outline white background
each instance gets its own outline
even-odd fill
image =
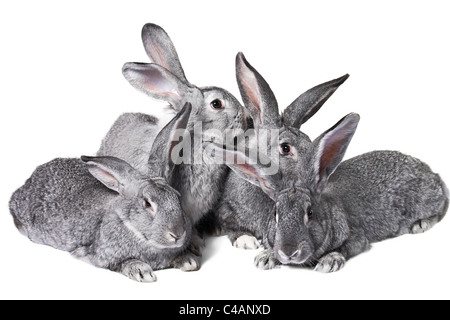
[[[252,264],[256,252],[234,249],[226,238],[209,240],[202,269],[194,274],[171,269],[157,272],[158,282],[153,284],[136,283],[118,274],[91,266],[55,249],[32,243],[15,229],[8,208],[9,197],[31,174],[35,167],[56,157],[75,157],[83,154],[94,155],[111,124],[122,112],[139,111],[162,115],[160,106],[130,86],[121,74],[122,63],[129,61],[148,61],[141,43],[140,34],[142,26],[148,22],[158,23],[169,33],[177,49],[188,79],[199,86],[212,85],[225,87],[239,98],[234,71],[235,54],[240,50],[268,81],[283,108],[304,91],[317,84],[349,73],[351,77],[303,128],[313,139],[349,112],[358,112],[362,119],[346,158],[375,149],[400,150],[424,160],[450,184],[449,149],[450,28],[449,9],[446,1],[328,1],[316,1],[305,4],[299,1],[127,1],[2,1],[0,5],[0,137],[2,154],[0,158],[0,298],[151,299],[370,299],[450,298],[450,217],[423,235],[406,236],[376,244],[370,251],[351,260],[342,271],[334,274],[321,274],[299,268],[283,267],[269,271],[258,271]]]

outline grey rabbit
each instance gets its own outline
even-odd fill
[[[257,136],[261,134],[261,130],[279,129],[279,139],[274,147],[278,155],[278,149],[281,156],[279,161],[280,171],[285,176],[293,176],[297,174],[295,166],[302,152],[311,142],[307,135],[300,131],[299,127],[314,115],[340,86],[349,78],[348,74],[336,79],[323,83],[312,88],[302,94],[285,109],[282,115],[279,114],[277,101],[272,91],[267,83],[262,77],[248,62],[242,53],[238,53],[236,60],[236,69],[237,81],[246,107],[254,119],[254,125]],[[273,200],[260,189],[266,187],[259,179],[249,182],[242,180],[239,173],[231,172],[226,182],[224,193],[216,209],[215,217],[219,232],[227,234],[235,247],[247,249],[255,249],[261,246],[255,237],[262,238],[265,229],[259,220],[254,219],[255,212],[265,212],[273,207]],[[249,143],[255,145],[256,136]]]
[[[185,271],[197,270],[199,264],[195,256],[184,252],[192,234],[190,221],[185,215],[180,204],[179,193],[170,186],[167,181],[174,166],[171,155],[175,145],[173,138],[179,129],[184,131],[191,111],[191,106],[187,104],[161,131],[156,137],[150,158],[151,170],[148,175],[141,174],[124,161],[113,157],[104,157],[58,158],[38,167],[26,183],[13,194],[10,203],[10,210],[17,228],[32,241],[69,252],[76,257],[81,258],[96,266],[118,272],[134,280],[142,282],[156,282],[155,270],[171,267],[179,268]]]
[[[149,23],[142,28],[142,39],[147,54],[154,63],[150,64],[138,63],[126,63],[123,68],[123,73],[126,79],[135,87],[155,99],[169,102],[170,110],[179,111],[186,102],[191,102],[193,110],[187,126],[192,138],[199,140],[211,140],[215,137],[205,133],[212,133],[212,129],[221,134],[229,130],[230,137],[236,135],[247,128],[247,123],[251,118],[235,97],[225,90],[217,87],[198,87],[190,83],[186,78],[173,43],[165,31],[159,26]],[[176,166],[171,185],[181,193],[181,201],[183,209],[191,218],[194,225],[212,209],[217,202],[222,192],[229,169],[224,165],[217,165],[204,159],[196,162],[186,163]],[[157,119],[149,115],[126,113],[119,117],[103,140],[97,155],[104,156],[115,156],[125,160],[140,171],[144,173],[147,168],[147,161],[154,138],[159,129]],[[201,254],[202,240],[194,235],[192,249],[197,254]],[[203,151],[200,143],[199,148],[201,155]]]
[[[447,187],[438,174],[433,173],[429,167],[419,160],[396,151],[374,151],[350,159],[339,165],[359,123],[359,114],[350,114],[309,144],[306,140],[302,145],[280,141],[280,173],[273,175],[264,175],[265,167],[249,158],[240,150],[226,150],[216,145],[207,145],[219,153],[231,154],[233,159],[239,159],[240,163],[230,162],[228,166],[251,183],[262,187],[266,197],[252,189],[236,191],[227,183],[228,194],[224,197],[219,213],[228,228],[246,235],[248,241],[251,235],[262,239],[266,249],[255,257],[255,265],[261,269],[270,269],[281,263],[312,266],[319,272],[334,272],[340,270],[349,259],[369,249],[372,243],[410,233],[420,233],[428,230],[444,217],[448,208],[449,194]],[[258,82],[265,81],[258,75],[253,74],[253,84],[246,79],[248,89],[261,88]],[[293,155],[299,155],[287,169],[283,167],[283,158],[294,158]],[[247,76],[256,71],[246,68]],[[261,93],[253,93],[254,97]]]
[[[247,176],[249,181],[263,180],[274,202],[271,208],[262,212],[253,202],[249,204],[255,210],[252,219],[261,226],[254,234],[263,233],[267,248],[255,258],[255,263],[258,268],[269,269],[279,264],[312,265],[319,272],[334,272],[340,270],[349,259],[369,249],[370,244],[409,233],[413,234],[425,232],[442,220],[447,211],[449,203],[449,191],[439,175],[432,172],[428,165],[413,157],[394,151],[373,151],[348,160],[339,165],[360,119],[357,114],[350,114],[316,139],[304,152],[302,158],[297,167],[299,174],[296,179],[281,179],[277,176],[267,176],[260,174],[263,167],[257,164],[251,165],[249,159],[244,165],[230,164],[233,169]],[[236,153],[241,151],[226,151]]]

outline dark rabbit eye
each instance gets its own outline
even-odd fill
[[[307,210],[307,217],[310,218],[311,218],[313,214],[311,206],[309,206]]]
[[[289,144],[285,143],[284,143],[280,145],[280,150],[283,155],[289,155],[291,152],[291,146]]]
[[[157,207],[156,203],[155,203],[150,200],[146,199],[143,200],[143,205],[144,209],[149,210],[154,214],[156,214],[157,208]]]
[[[307,210],[306,211],[305,217],[304,218],[305,224],[308,224],[310,222],[310,218],[311,219],[313,214],[311,206],[308,206]]]
[[[152,205],[148,200],[144,200],[144,207],[148,209],[151,209],[152,207]]]
[[[221,109],[223,108],[223,104],[221,100],[217,99],[213,100],[210,104],[210,106],[214,109]]]

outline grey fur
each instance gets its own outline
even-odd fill
[[[272,176],[262,175],[262,166],[247,159],[244,165],[229,163],[230,168],[251,183],[261,186],[266,196],[252,184],[242,184],[238,175],[231,175],[227,181],[226,192],[218,209],[218,216],[221,226],[234,242],[243,235],[252,235],[260,239],[266,249],[255,258],[255,265],[261,269],[270,269],[281,263],[314,266],[317,271],[332,272],[340,270],[348,259],[370,248],[371,243],[410,233],[420,233],[428,230],[442,219],[448,210],[449,200],[448,190],[441,178],[425,164],[419,160],[395,151],[376,151],[361,155],[339,164],[360,120],[358,114],[350,114],[311,143],[304,137],[301,144],[293,145],[299,157],[288,162],[285,156],[280,157],[280,173]],[[241,158],[247,156],[241,151],[226,151]],[[302,120],[288,122],[301,124]],[[220,152],[220,147],[214,146],[215,150]],[[271,95],[266,91],[263,96]]]
[[[351,114],[342,121],[314,141],[303,156],[297,167],[299,173],[296,179],[279,180],[278,184],[271,182],[277,188],[271,193],[275,194],[275,201],[256,192],[236,197],[236,204],[246,202],[248,209],[237,212],[236,207],[230,207],[231,201],[226,202],[227,208],[221,207],[221,220],[228,229],[239,230],[231,233],[232,239],[249,234],[261,239],[266,249],[255,258],[255,265],[261,269],[270,269],[281,263],[315,266],[315,270],[322,272],[334,272],[340,270],[347,260],[369,249],[372,243],[410,233],[412,234],[425,232],[442,220],[448,210],[449,202],[448,189],[438,174],[433,173],[429,166],[417,159],[395,151],[375,151],[352,158],[338,165],[352,136],[359,118],[356,114]],[[322,143],[327,138],[335,141],[328,146]],[[234,165],[229,165],[235,170],[240,170]],[[272,178],[260,176],[263,180]],[[346,136],[342,137],[342,132],[347,132]],[[341,135],[341,139],[336,139],[336,135]],[[321,168],[321,163],[327,164]]]
[[[189,271],[198,268],[198,260],[193,261],[196,266],[186,267],[186,263],[192,263],[193,256],[184,252],[191,235],[190,220],[186,218],[182,210],[178,193],[167,183],[173,163],[168,160],[173,148],[171,134],[174,130],[185,128],[191,109],[191,105],[188,105],[156,136],[150,159],[154,165],[146,176],[141,174],[124,161],[113,157],[84,157],[80,159],[56,159],[38,167],[25,184],[14,193],[10,201],[10,211],[19,230],[32,241],[66,251],[79,258],[83,258],[95,266],[119,272],[137,281],[153,282],[157,279],[152,271],[175,266]]]
[[[282,116],[279,115],[277,101],[269,86],[261,75],[248,63],[243,54],[239,53],[236,58],[236,68],[237,80],[245,105],[254,119],[255,127],[257,131],[261,128],[266,129],[276,128],[280,130],[279,139],[274,146],[269,147],[279,149],[281,144],[286,143],[292,147],[293,155],[282,155],[279,160],[280,171],[278,175],[268,176],[263,180],[256,176],[252,176],[242,172],[239,168],[233,165],[228,165],[234,170],[228,177],[223,195],[216,210],[216,216],[220,231],[228,235],[233,245],[238,246],[235,240],[244,235],[252,235],[262,240],[267,236],[268,224],[273,220],[275,207],[274,199],[276,195],[272,191],[277,189],[278,180],[296,176],[299,157],[306,153],[311,142],[308,136],[292,125],[303,123],[310,118],[348,77],[348,75],[339,78],[319,85],[305,92],[286,108]],[[270,245],[267,241],[263,241],[266,247]],[[254,147],[254,141],[247,147]],[[259,216],[255,220],[255,214]]]
[[[346,260],[369,249],[372,243],[410,233],[425,232],[444,217],[448,208],[449,197],[445,184],[437,174],[433,173],[429,167],[418,159],[393,151],[375,151],[355,157],[344,162],[329,176],[327,170],[333,171],[343,156],[342,149],[336,156],[336,162],[325,167],[324,175],[319,179],[319,172],[310,169],[322,158],[318,142],[324,139],[323,135],[313,143],[309,153],[305,155],[303,163],[299,167],[301,178],[286,192],[278,197],[277,204],[279,220],[274,240],[273,249],[276,258],[283,263],[304,264],[316,265],[316,270],[324,272],[336,271],[343,267]],[[313,214],[308,218],[309,205]]]
[[[113,156],[122,158],[137,170],[142,173],[146,173],[148,169],[147,161],[150,157],[150,153],[153,142],[160,129],[158,119],[152,116],[140,113],[127,113],[119,117],[115,122],[103,140],[100,150],[97,153],[98,156]],[[150,148],[147,147],[149,144]]]
[[[247,121],[250,117],[235,97],[225,90],[217,87],[197,87],[187,81],[174,46],[166,32],[159,26],[152,24],[148,24],[143,27],[142,36],[145,49],[150,59],[157,64],[126,63],[123,68],[123,73],[126,79],[136,88],[153,98],[169,102],[171,110],[178,111],[187,102],[192,103],[193,109],[187,128],[194,139],[194,124],[200,124],[204,132],[211,129],[215,129],[222,133],[228,128],[233,136],[247,127]],[[182,164],[176,167],[173,178],[173,185],[181,194],[181,200],[184,211],[190,216],[194,225],[214,207],[223,191],[228,170],[227,166],[215,164],[207,160],[202,163],[196,164]],[[154,137],[159,129],[157,123],[154,118],[129,113],[121,116],[112,127],[104,139],[97,155],[102,156],[114,156],[125,160],[141,172],[146,172],[148,155],[153,143]],[[219,109],[213,109],[210,104],[217,99],[221,101],[223,108]],[[192,248],[196,253],[200,254],[201,241],[195,236],[197,244]],[[206,139],[203,135],[200,139]]]

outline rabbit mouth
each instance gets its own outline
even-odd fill
[[[279,250],[278,251],[276,255],[278,260],[283,264],[296,264],[298,265],[302,264],[306,262],[308,258],[299,259],[301,258],[297,257],[298,253],[296,251],[292,256],[288,256]]]
[[[287,264],[288,265],[290,264],[299,265],[303,264],[307,262],[311,256],[311,254],[306,250],[302,247],[292,252],[286,253],[282,250],[281,249],[275,250],[275,255],[278,260],[283,264]]]
[[[144,237],[150,245],[158,249],[173,249],[185,247],[187,236],[186,230],[180,237],[176,237],[170,232],[169,232],[164,236],[159,237],[158,239],[152,239],[152,238],[145,235],[143,235]]]
[[[185,243],[185,241],[179,241],[175,243],[171,243],[164,241],[165,242],[160,241],[156,241],[152,239],[148,239],[147,242],[149,244],[153,247],[157,249],[162,249],[160,250],[167,249],[173,249],[180,248],[184,247]]]

